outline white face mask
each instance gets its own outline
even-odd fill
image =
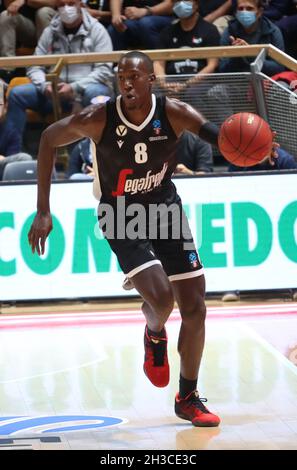
[[[60,7],[58,9],[61,19],[61,21],[66,24],[71,24],[75,22],[79,17],[80,16],[80,12],[76,6],[64,5],[66,6]]]

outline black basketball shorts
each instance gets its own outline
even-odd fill
[[[111,221],[106,222],[106,216],[99,215],[99,224],[112,250],[116,255],[122,270],[127,277],[131,278],[139,272],[156,264],[160,264],[171,281],[186,279],[204,274],[203,267],[196,249],[187,219],[182,207],[181,201],[178,197],[175,203],[169,205],[163,204],[161,208],[151,207],[140,208],[141,216],[130,215],[114,212],[113,230],[109,230]]]

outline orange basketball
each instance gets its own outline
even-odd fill
[[[242,167],[247,167],[255,165],[271,154],[273,139],[273,134],[269,126],[266,121],[256,114],[244,112],[235,114],[225,120],[220,129],[218,143],[220,151],[225,158],[232,164]]]

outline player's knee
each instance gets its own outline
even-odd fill
[[[184,323],[190,323],[196,327],[200,327],[204,324],[206,316],[206,306],[203,298],[199,296],[194,302],[189,301],[180,308],[181,315]]]
[[[156,313],[161,317],[166,317],[170,314],[173,309],[174,303],[174,298],[172,290],[170,285],[166,286],[160,286],[160,287],[156,293],[152,296],[151,301],[150,303]]]

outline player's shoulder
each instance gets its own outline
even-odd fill
[[[99,104],[91,104],[79,112],[78,115],[81,119],[91,119],[95,118],[100,119],[100,117],[102,117],[106,115],[106,105],[105,103],[101,103]]]
[[[187,115],[187,114],[192,112],[193,108],[188,104],[178,99],[166,97],[166,105],[165,103],[167,115],[168,114],[181,117],[181,112],[182,114],[183,115]]]
[[[82,124],[87,124],[91,122],[95,122],[97,123],[101,122],[105,122],[106,118],[106,105],[105,103],[102,103],[98,104],[94,104],[90,105],[83,109],[81,111],[74,115],[74,120],[78,121]]]

